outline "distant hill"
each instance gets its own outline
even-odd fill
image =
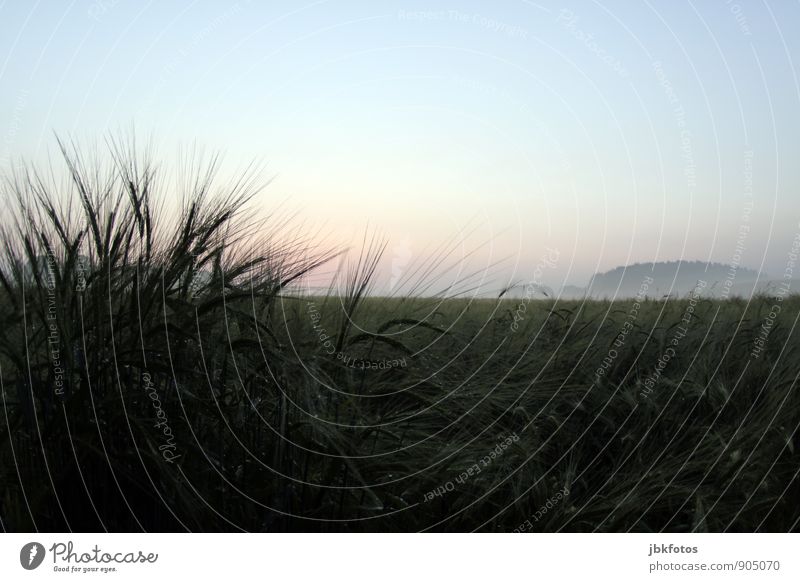
[[[707,296],[749,296],[754,291],[765,291],[777,286],[763,275],[757,286],[759,271],[742,267],[734,268],[726,264],[697,261],[670,261],[653,263],[638,263],[594,275],[586,288],[565,285],[561,293],[562,298],[579,298],[585,296],[596,298],[633,297],[640,293],[644,283],[651,279],[644,294],[648,297],[685,296],[692,292],[700,281],[704,281],[703,294]]]

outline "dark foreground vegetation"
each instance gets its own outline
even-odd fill
[[[798,529],[800,396],[797,391],[800,299],[790,296],[720,301],[697,298],[606,302],[369,297],[369,283],[382,248],[370,243],[341,275],[345,290],[319,298],[301,295],[302,279],[334,256],[277,225],[244,212],[254,189],[246,178],[224,194],[216,191],[212,173],[194,169],[182,190],[159,188],[152,167],[121,147],[112,147],[113,165],[106,174],[83,162],[75,150],[63,148],[72,180],[59,188],[31,172],[18,174],[6,185],[0,287],[2,410],[0,417],[0,523],[5,531],[630,531],[789,531]],[[161,202],[177,195],[182,204],[171,221]]]

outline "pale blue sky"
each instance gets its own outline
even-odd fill
[[[263,197],[264,206],[284,201],[311,225],[325,224],[336,242],[346,242],[369,224],[390,237],[389,253],[418,259],[468,225],[475,230],[462,248],[493,241],[470,261],[470,267],[508,258],[503,277],[526,280],[547,247],[559,249],[560,260],[546,275],[548,284],[585,283],[592,272],[627,263],[683,258],[731,262],[738,242],[744,249],[742,263],[779,277],[799,224],[800,94],[797,81],[799,4],[795,2],[477,2],[135,2],[128,0],[0,2],[0,165],[6,169],[15,158],[40,159],[53,144],[52,131],[90,141],[123,127],[154,136],[161,152],[192,141],[225,151],[230,162],[261,158],[275,179]],[[745,239],[739,230],[748,202],[745,178],[747,151],[752,151],[752,210]]]

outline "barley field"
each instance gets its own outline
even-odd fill
[[[800,299],[790,294],[718,301],[692,294],[681,298],[563,301],[555,298],[379,297],[369,287],[384,246],[370,240],[330,293],[305,293],[302,281],[338,254],[247,210],[255,186],[248,179],[218,191],[212,172],[202,173],[180,194],[158,190],[155,170],[124,149],[115,150],[114,163],[105,174],[88,165],[72,147],[62,145],[71,181],[56,188],[30,171],[7,183],[0,276],[0,372],[3,414],[0,419],[0,520],[5,531],[576,531],[643,532],[798,531],[800,396],[797,391]],[[182,201],[174,217],[161,208],[169,195]]]

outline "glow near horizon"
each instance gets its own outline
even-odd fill
[[[800,92],[794,67],[800,42],[788,32],[800,16],[798,4],[676,3],[576,2],[565,4],[450,2],[273,2],[266,8],[253,2],[141,4],[122,0],[98,0],[62,5],[58,3],[5,3],[0,9],[0,163],[6,168],[19,157],[39,161],[53,147],[52,130],[91,142],[123,127],[154,136],[161,153],[192,141],[224,151],[229,162],[262,158],[275,178],[261,198],[266,208],[284,201],[308,226],[325,225],[334,244],[358,243],[368,225],[390,239],[386,264],[424,260],[426,251],[469,231],[455,255],[485,244],[463,267],[464,273],[502,260],[497,281],[528,279],[547,247],[559,249],[560,261],[544,278],[549,285],[585,284],[592,272],[630,263],[681,258],[730,262],[741,252],[741,264],[779,276],[800,223],[798,149]]]

